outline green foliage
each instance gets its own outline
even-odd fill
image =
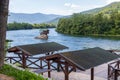
[[[114,2],[106,6],[99,8],[97,8],[85,11],[81,12],[83,14],[96,14],[100,13],[107,14],[107,15],[113,13],[111,12],[116,11],[120,12],[120,2]]]
[[[56,26],[52,24],[40,23],[42,24],[35,24],[31,25],[34,27],[32,28],[38,28],[36,29],[41,28],[55,28]]]
[[[104,35],[120,35],[120,13],[117,11],[113,12],[115,11],[111,12],[111,14],[109,14],[109,16],[105,14],[101,13],[95,14],[97,15],[93,14],[74,14],[69,18],[61,18],[58,23],[58,25],[56,31],[60,32],[61,33],[73,35],[97,35],[95,34]]]
[[[12,42],[12,40],[8,40],[8,38],[5,42],[5,55],[6,57],[7,50],[10,46],[10,42]]]
[[[13,23],[8,23],[7,30],[14,30],[27,29],[33,29],[46,28],[54,28],[55,26],[56,25],[43,23],[39,24],[35,24],[23,23],[19,23],[15,22]]]
[[[32,29],[33,27],[31,24],[27,23],[19,23],[15,22],[13,23],[9,23],[7,27],[8,30],[13,30],[26,29]]]
[[[0,73],[3,74],[10,76],[12,76],[16,79],[14,80],[49,80],[44,78],[40,75],[35,75],[35,74],[28,71],[27,70],[23,71],[19,70],[14,68],[9,65],[6,65],[6,64],[0,69]]]

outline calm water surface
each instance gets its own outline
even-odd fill
[[[61,34],[56,32],[54,28],[53,29],[49,29],[50,31],[49,35],[49,39],[47,40],[42,40],[33,38],[39,35],[39,29],[25,30],[19,30],[11,31],[7,31],[7,39],[13,40],[13,43],[12,41],[11,46],[13,46],[27,44],[41,43],[46,42],[53,42],[53,41],[64,45],[68,47],[69,47],[70,52],[72,50],[78,50],[87,48],[100,47],[106,49],[120,49],[120,40],[114,40],[102,38],[98,38],[84,37],[77,37],[65,35]]]

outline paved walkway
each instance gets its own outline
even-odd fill
[[[90,80],[90,75],[78,72],[72,72],[71,74],[70,72],[69,79],[70,80]],[[59,72],[53,71],[51,74],[53,80],[64,80],[64,73],[63,72]],[[99,77],[98,78],[96,75],[95,80],[107,80],[107,79]],[[47,74],[44,74],[44,76],[47,76]]]
[[[114,61],[112,61],[108,63],[106,63],[104,64],[97,67],[97,65],[94,69],[94,73],[95,77],[94,80],[107,80],[108,70],[108,64],[112,62]],[[83,71],[77,70],[77,72],[71,72],[69,75],[69,80],[90,80],[91,77],[89,76],[91,75],[90,72],[91,74],[90,70]],[[65,78],[64,79],[64,74],[61,70],[61,72],[54,71],[51,71],[51,78],[54,80],[64,80]],[[47,73],[43,73],[45,74],[42,76],[47,77]],[[120,80],[120,77],[118,77],[118,80]]]
[[[85,72],[77,70],[77,72],[71,72],[69,75],[69,80],[90,80],[90,70],[84,71]],[[107,80],[107,64],[104,64],[98,67],[96,67],[94,68],[95,72],[94,70],[95,74],[95,80]],[[51,78],[54,80],[64,80],[64,74],[61,70],[61,72],[53,71],[51,73]],[[47,73],[44,73],[44,76],[47,77]]]

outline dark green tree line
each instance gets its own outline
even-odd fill
[[[46,28],[55,28],[56,26],[52,24],[40,23],[42,24],[36,24],[22,23],[14,22],[12,23],[8,23],[7,28],[7,30],[14,30],[27,29],[33,29]]]
[[[61,18],[58,23],[58,25],[56,29],[56,31],[57,31],[61,33],[73,35],[120,35],[120,13],[117,11],[112,11],[114,12],[110,12],[112,13],[108,15],[106,14],[101,13],[95,14],[73,14],[71,17],[67,18]]]

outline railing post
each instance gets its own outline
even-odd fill
[[[50,65],[51,67],[50,62],[49,60],[47,61],[48,65],[48,70],[51,70],[50,69]],[[48,72],[48,76],[50,79],[51,75],[51,72],[49,71]]]
[[[94,80],[94,68],[91,68],[91,80]]]
[[[40,68],[42,69],[43,68],[42,63],[42,59],[40,59]]]
[[[110,71],[110,67],[108,63],[108,80],[111,80],[109,79]]]
[[[10,63],[12,63],[12,59],[11,58],[13,57],[10,57]]]
[[[118,67],[117,67],[119,70],[120,66],[119,66],[120,62],[119,64],[120,61],[117,61],[117,65]]]
[[[115,68],[115,71],[114,80],[117,80],[117,70]]]
[[[22,62],[23,66],[21,67],[26,68],[26,58],[24,52],[22,55]]]
[[[60,58],[58,58],[57,61],[58,61],[57,64],[57,71],[60,72],[60,62],[59,64]]]
[[[66,69],[65,74],[65,80],[69,80],[69,74],[68,69],[68,65],[65,65],[65,71]]]

